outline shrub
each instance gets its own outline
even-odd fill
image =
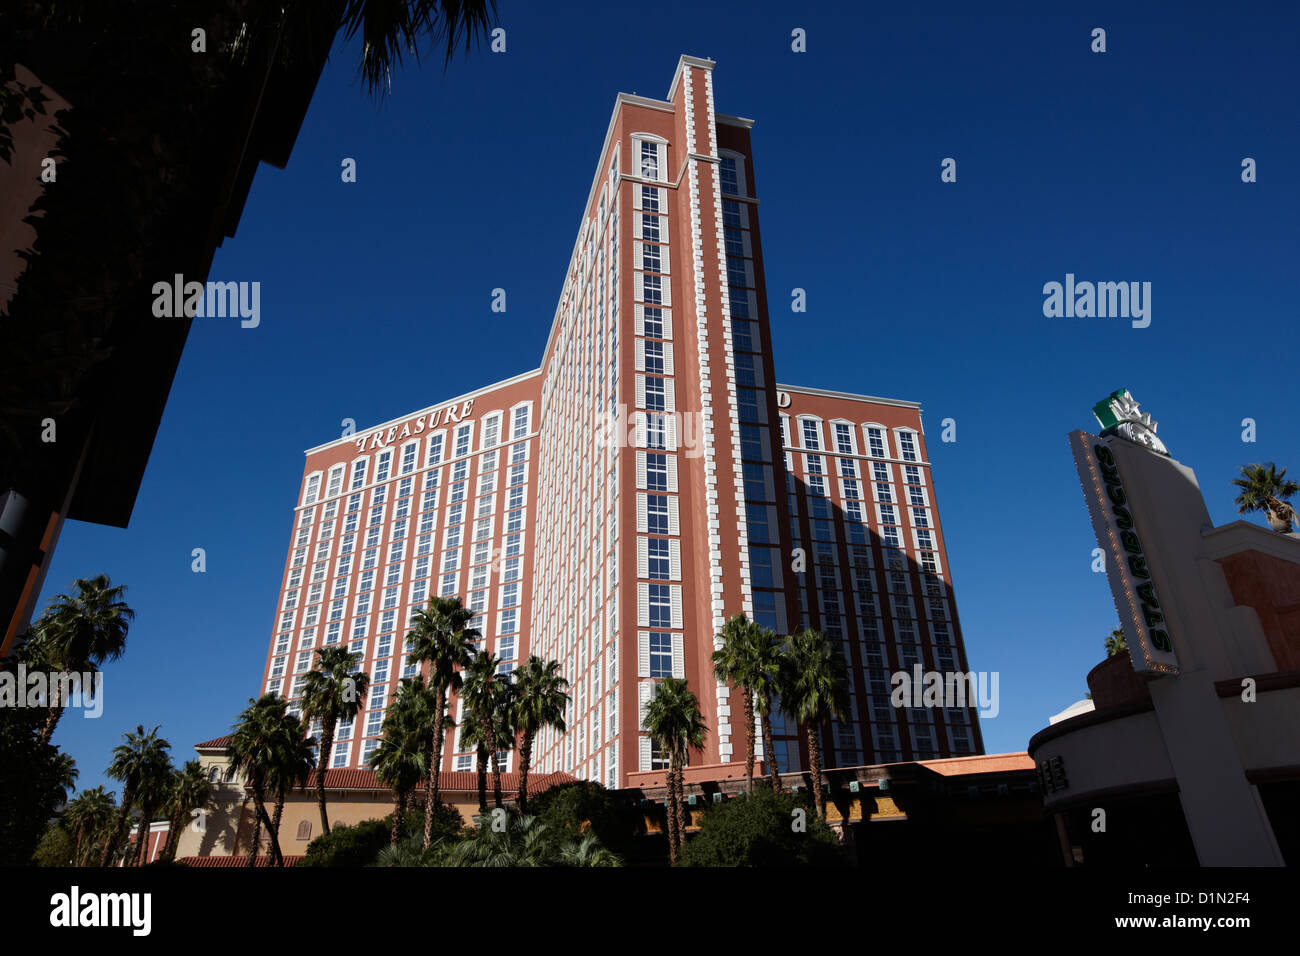
[[[319,867],[361,867],[375,864],[382,851],[390,845],[393,817],[391,813],[379,820],[368,820],[354,825],[334,824],[329,834],[319,836],[310,843],[304,858],[296,865]],[[445,804],[439,804],[434,813],[433,841],[451,842],[457,839],[464,825],[458,811]],[[424,814],[422,806],[408,810],[403,819],[402,834],[405,839],[418,834],[422,843]]]
[[[644,819],[635,806],[616,797],[597,782],[581,781],[554,786],[531,798],[528,806],[529,812],[552,829],[563,831],[570,838],[578,839],[588,833],[593,833],[603,846],[624,857],[631,854],[638,837],[644,835]]]
[[[702,818],[699,832],[687,841],[680,859],[683,866],[842,866],[847,864],[833,830],[817,817],[809,795],[785,792],[778,794],[765,787],[757,787],[753,793],[708,806]],[[793,825],[795,810],[804,810],[805,829],[800,833]]]

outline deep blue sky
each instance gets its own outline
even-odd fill
[[[262,282],[260,328],[217,319],[196,320],[128,530],[68,523],[46,582],[47,596],[99,571],[126,585],[138,616],[126,656],[106,669],[107,709],[98,721],[69,712],[56,736],[94,786],[123,730],[158,722],[180,760],[201,740],[222,734],[260,682],[305,449],[339,436],[343,418],[371,425],[538,365],[616,92],[665,97],[680,53],[714,58],[717,109],[757,120],[752,136],[779,381],[921,401],[970,666],[1001,673],[1001,715],[982,723],[988,752],[1020,750],[1049,717],[1080,698],[1116,615],[1104,578],[1089,571],[1093,539],[1065,435],[1092,424],[1091,404],[1124,385],[1155,415],[1171,452],[1197,471],[1216,523],[1234,520],[1230,480],[1243,462],[1273,459],[1296,466],[1295,359],[1300,148],[1295,108],[1300,19],[1293,4],[1133,12],[1130,4],[1091,4],[1072,14],[984,3],[978,16],[927,3],[925,15],[803,11],[795,4],[532,5],[502,0],[508,52],[402,69],[381,108],[354,81],[356,47],[334,51],[286,170],[259,170],[236,235],[218,251],[210,278]],[[1153,324],[1139,331],[1120,319],[1045,319],[1041,287],[1070,271],[1081,279],[1151,281]],[[807,289],[807,315],[789,313],[791,288]],[[357,159],[359,182],[340,183],[342,158]],[[958,182],[939,182],[942,158],[957,158]],[[492,288],[507,289],[508,313],[490,312]],[[1260,181],[1243,185],[1239,164],[1255,157]],[[1090,53],[1090,31],[1106,28],[1108,52]],[[1242,444],[1242,418],[1258,421],[1258,444]],[[792,28],[807,30],[808,53],[790,52]],[[192,548],[207,549],[207,573],[190,572]],[[941,419],[957,420],[957,442],[939,442]]]

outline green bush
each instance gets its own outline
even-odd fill
[[[688,840],[680,857],[681,864],[688,866],[743,866],[766,867],[812,866],[843,866],[847,863],[833,831],[817,817],[809,795],[785,792],[778,794],[765,787],[757,787],[753,793],[710,805],[704,812],[698,833]],[[804,829],[800,831],[795,828],[795,810],[804,810]]]
[[[312,840],[303,859],[298,862],[297,866],[328,867],[362,867],[374,864],[382,851],[391,844],[393,816],[390,812],[384,819],[364,821],[355,825],[333,824],[329,834],[320,836]],[[432,840],[450,842],[458,838],[464,824],[458,812],[447,804],[440,804],[435,810]],[[423,836],[424,812],[422,806],[405,812],[401,833],[404,837]]]
[[[74,845],[72,838],[60,822],[55,821],[48,826],[33,855],[32,862],[38,867],[64,867],[73,865]]]
[[[528,812],[553,829],[563,831],[571,838],[579,838],[588,833],[593,833],[602,845],[621,856],[635,855],[633,850],[638,838],[644,835],[644,819],[636,806],[625,800],[620,800],[598,783],[589,781],[580,781],[551,787],[529,800]]]

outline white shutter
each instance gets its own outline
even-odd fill
[[[637,302],[634,306],[634,334],[637,336],[644,336],[644,305]]]
[[[642,239],[642,216],[638,213],[634,213],[632,218],[633,220],[633,235],[634,239]],[[640,209],[640,194],[639,187],[633,186],[634,198],[634,209]]]
[[[673,350],[672,344],[666,342],[663,347],[664,353],[664,374],[668,376],[674,375]],[[665,296],[667,290],[665,288]]]
[[[672,339],[672,333],[671,308],[665,308],[661,310],[664,338],[667,339]]]
[[[656,692],[656,685],[652,682],[646,681],[638,684],[638,728],[643,730],[645,717],[646,708],[649,702],[654,696]]]
[[[671,492],[678,492],[677,459],[673,454],[667,457],[667,489]]]
[[[662,284],[662,306],[667,307],[671,306],[671,281],[664,281]]]
[[[646,582],[639,582],[637,586],[638,598],[638,606],[637,610],[638,620],[638,626],[645,627],[649,627],[649,594],[648,589],[650,585]]]
[[[677,415],[664,415],[665,448],[668,452],[677,450]]]
[[[642,771],[649,771],[651,762],[651,742],[649,737],[641,737],[639,740],[639,769]]]
[[[658,179],[661,181],[669,181],[667,166],[667,148],[666,144],[656,144],[658,171]]]
[[[648,539],[643,537],[637,537],[637,576],[640,578],[648,578]]]
[[[672,672],[674,678],[684,678],[684,640],[683,635],[677,634],[672,635]]]
[[[637,447],[642,448],[647,447],[647,420],[645,412],[640,412],[635,414],[634,419],[635,434],[634,439]]]
[[[682,611],[681,586],[674,585],[670,586],[671,602],[671,627],[678,629],[682,628]],[[676,645],[674,645],[674,657],[676,658]],[[674,669],[676,669],[676,660],[674,662]]]
[[[638,677],[648,678],[650,674],[649,633],[644,631],[637,632],[638,650]]]
[[[659,209],[661,213],[667,213],[667,190],[663,187],[657,187]]]
[[[679,498],[671,497],[668,500],[668,517],[669,535],[676,535],[680,534],[679,524],[678,507]]]
[[[676,410],[675,397],[675,384],[673,379],[664,379],[665,406],[666,412],[673,412]]]
[[[642,489],[647,488],[647,463],[646,454],[643,450],[636,453],[636,487]]]
[[[638,533],[648,533],[647,502],[647,494],[639,491],[636,495],[636,506],[637,510],[636,525]]]
[[[636,407],[641,408],[646,408],[646,377],[642,374],[635,374],[635,389]]]
[[[634,299],[639,300],[644,300],[644,278],[642,273],[634,272]]]
[[[636,371],[645,372],[645,345],[644,340],[636,338],[634,348],[634,366]]]
[[[643,207],[643,200],[642,187],[638,184],[633,183],[632,189],[634,206],[634,210],[641,210]]]
[[[670,569],[669,576],[671,580],[681,581],[681,543],[679,539],[669,539],[669,557]]]
[[[639,241],[633,241],[633,261],[634,269],[644,269],[643,260],[643,243]]]
[[[665,274],[670,273],[670,246],[666,244],[660,246],[661,262],[661,272]]]

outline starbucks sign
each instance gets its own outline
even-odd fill
[[[1104,555],[1108,578],[1136,672],[1154,674],[1178,674],[1179,670],[1164,611],[1132,507],[1110,442],[1117,439],[1098,437],[1078,430],[1070,435],[1072,450],[1099,545]]]

